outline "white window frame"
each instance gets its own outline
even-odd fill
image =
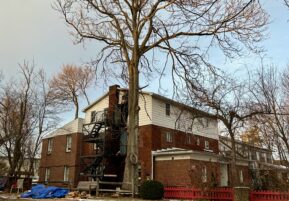
[[[64,182],[68,182],[69,180],[69,167],[68,166],[64,166]]]
[[[72,144],[72,136],[71,135],[67,135],[66,138],[66,152],[71,152]]]
[[[189,135],[186,136],[187,139],[186,140],[187,144],[191,144],[192,143],[191,140],[191,136]]]
[[[47,150],[47,154],[51,154],[52,153],[53,145],[53,138],[48,138],[48,145]]]
[[[166,141],[167,142],[172,142],[173,140],[173,138],[172,133],[167,131],[166,133],[165,131]]]
[[[210,149],[209,142],[210,141],[205,140],[205,149],[209,149],[208,150]]]
[[[201,138],[197,137],[196,142],[197,146],[200,146],[200,139]]]
[[[202,181],[203,183],[207,182],[207,168],[205,164],[202,168]]]
[[[45,182],[48,182],[50,178],[50,168],[46,168],[45,171]]]
[[[239,173],[240,183],[243,183],[244,182],[243,171],[244,170],[240,170]]]

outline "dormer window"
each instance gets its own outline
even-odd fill
[[[166,112],[166,116],[170,116],[170,104],[168,103],[166,103],[165,108]]]

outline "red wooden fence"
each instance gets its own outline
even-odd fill
[[[221,189],[205,190],[191,188],[179,187],[165,187],[164,192],[164,198],[169,199],[204,199],[208,200],[225,201],[233,201],[233,189],[229,188],[224,189],[224,188]]]
[[[289,201],[289,192],[285,192],[271,191],[252,191],[250,194],[250,201]]]

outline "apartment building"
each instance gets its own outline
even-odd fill
[[[193,186],[202,183],[207,184],[212,183],[216,186],[230,186],[229,165],[229,159],[223,155],[224,148],[220,144],[218,132],[218,123],[216,119],[208,118],[204,112],[154,93],[146,92],[141,92],[139,98],[139,154],[138,163],[140,179],[155,179],[161,181],[167,186]],[[126,154],[126,140],[128,135],[126,126],[127,118],[127,99],[129,91],[125,89],[121,89],[116,85],[110,87],[108,92],[82,110],[85,114],[84,119],[77,119],[71,122],[47,136],[43,141],[40,168],[40,181],[57,185],[69,185],[76,186],[79,180],[99,179],[111,181],[122,181]],[[237,165],[240,176],[240,184],[246,185],[250,183],[249,167],[248,160],[239,159]],[[266,156],[261,154],[260,157]]]

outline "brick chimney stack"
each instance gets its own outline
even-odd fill
[[[109,120],[112,121],[113,116],[115,109],[115,108],[119,101],[119,89],[118,91],[119,85],[113,85],[109,87],[109,99],[108,116]]]

